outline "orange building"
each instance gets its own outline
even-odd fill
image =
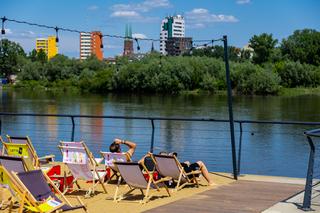
[[[80,59],[83,60],[87,58],[92,55],[95,55],[99,60],[103,60],[103,51],[102,40],[102,33],[98,31],[93,31],[95,32],[87,33],[83,33],[85,32],[80,33]]]
[[[91,50],[92,54],[96,55],[96,56],[99,60],[103,60],[103,52],[101,46],[102,48],[102,33],[98,31],[93,31],[95,32],[91,32]]]

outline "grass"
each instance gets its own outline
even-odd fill
[[[286,96],[290,97],[294,96],[309,95],[319,95],[320,93],[320,87],[315,87],[317,88],[282,88],[279,93],[279,96]]]
[[[42,85],[37,82],[32,82],[34,83],[30,83],[23,85],[16,86],[8,85],[4,85],[3,84],[2,89],[10,89],[10,88],[31,90],[44,91],[50,91],[55,93],[62,92],[80,93],[80,88],[70,85],[62,85],[60,84],[48,87],[46,87]],[[276,96],[292,97],[296,96],[307,95],[320,95],[320,87],[312,88],[306,88],[302,87],[294,88],[286,88],[282,87],[279,92]],[[227,95],[227,94],[226,90],[220,90],[213,92],[205,91],[198,89],[194,89],[196,90],[188,91],[180,91],[179,94],[184,95],[202,95],[213,94],[221,96]],[[238,96],[243,96],[241,95],[235,94]]]

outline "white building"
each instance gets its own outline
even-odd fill
[[[166,49],[166,42],[168,38],[177,37],[185,37],[185,24],[184,17],[180,15],[175,15],[177,16],[169,16],[162,20],[160,34],[160,53],[164,55],[166,55],[167,54]]]
[[[90,55],[91,57],[91,33],[87,33],[81,32],[80,35],[80,59],[83,60],[89,57]]]

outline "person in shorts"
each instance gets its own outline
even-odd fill
[[[188,173],[194,171],[201,171],[201,173],[208,183],[208,185],[212,186],[213,185],[217,185],[211,180],[210,175],[205,164],[201,161],[198,161],[194,163],[190,163],[189,161],[185,161],[180,163],[182,167],[183,167],[185,172]],[[176,152],[168,153],[169,154],[167,155],[173,155],[177,157],[177,153]],[[167,153],[163,152],[158,153],[161,154],[167,154]],[[192,177],[192,175],[189,176]]]

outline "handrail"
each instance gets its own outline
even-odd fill
[[[313,129],[315,130],[310,130],[303,133],[306,135],[310,149],[309,159],[308,166],[306,181],[305,188],[304,197],[303,202],[302,209],[306,211],[311,211],[312,188],[313,177],[314,173],[315,150],[315,147],[312,137],[320,137],[320,129]]]
[[[180,121],[195,122],[193,121],[200,122],[212,122],[227,123],[231,122],[227,119],[202,118],[195,118],[173,117],[165,117],[143,116],[124,116],[102,115],[91,115],[69,114],[52,114],[30,113],[20,113],[4,112],[0,112],[0,116],[28,116],[51,117],[55,117],[70,118],[72,123],[71,138],[72,142],[74,140],[75,130],[75,118],[92,118],[97,119],[95,118],[106,119],[124,119],[143,120],[150,121],[152,130],[151,138],[150,143],[150,152],[153,152],[154,146],[154,138],[155,128],[154,121]],[[269,121],[247,120],[241,120],[237,119],[239,120],[234,120],[234,123],[238,123],[240,132],[239,137],[238,162],[234,162],[233,158],[233,164],[237,164],[238,169],[236,175],[240,175],[241,153],[242,146],[243,128],[244,124],[276,124],[283,125],[281,124],[288,125],[319,125],[320,127],[320,122],[293,121]],[[2,134],[2,121],[0,118],[0,134]],[[232,147],[233,152],[235,152],[236,147]],[[309,132],[310,135],[314,132]]]
[[[0,116],[2,115],[23,116],[31,116],[52,117],[67,117],[72,118],[70,117],[79,118],[99,118],[120,119],[126,119],[147,120],[155,120],[162,121],[160,120],[179,121],[193,121],[214,122],[229,122],[229,120],[227,119],[202,118],[193,118],[173,117],[169,117],[139,116],[123,116],[101,115],[90,115],[68,114],[51,114],[29,113],[18,113],[4,112],[0,112]],[[264,124],[277,124],[308,125],[320,125],[320,122],[297,121],[269,121],[247,120],[242,120],[238,119],[233,121],[236,123],[243,123],[251,124],[249,123]]]

